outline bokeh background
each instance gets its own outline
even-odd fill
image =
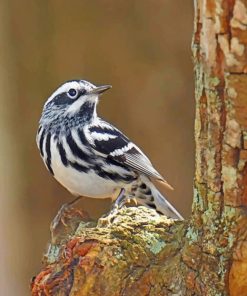
[[[89,80],[96,84],[112,84],[114,88],[103,97],[99,106],[99,114],[120,128],[145,151],[157,168],[175,188],[174,192],[167,192],[168,197],[186,218],[190,215],[194,165],[193,121],[194,116],[193,81],[193,68],[190,48],[193,25],[193,4],[191,0],[118,0],[79,0],[71,1],[63,0],[43,1],[21,0],[1,0],[0,5],[0,95],[0,161],[1,173],[0,198],[0,295],[29,295],[29,279],[40,270],[42,254],[49,239],[49,224],[59,208],[63,203],[70,200],[71,196],[47,172],[40,158],[35,141],[36,130],[42,107],[46,99],[57,86],[67,79],[80,78]],[[84,200],[83,207],[95,217],[109,208],[108,202]]]

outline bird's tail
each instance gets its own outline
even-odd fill
[[[180,220],[184,220],[184,219],[181,215],[166,199],[149,179],[145,177],[141,177],[141,182],[135,195],[135,198],[139,204],[152,208],[160,212],[166,216],[171,218]]]

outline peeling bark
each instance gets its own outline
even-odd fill
[[[207,292],[201,295],[228,295],[247,295],[246,259],[244,242],[247,232],[246,222],[247,180],[246,175],[247,171],[246,144],[247,116],[247,1],[198,1],[196,6],[195,25],[195,32],[192,49],[195,63],[196,85],[196,113],[195,130],[196,152],[195,194],[193,204],[193,213],[190,225],[192,232],[196,234],[195,243],[200,245],[204,257],[207,261],[203,268],[208,271],[207,277],[203,278],[204,274],[199,271],[199,276]],[[211,258],[215,262],[213,267],[210,262]],[[240,248],[241,252],[236,255],[236,251]]]
[[[196,163],[193,206],[191,219],[187,222],[175,222],[144,208],[123,208],[113,223],[105,226],[100,223],[96,226],[78,215],[72,215],[67,227],[63,227],[54,235],[45,258],[43,270],[32,280],[32,295],[233,295],[247,295],[247,217],[246,213],[247,199],[247,0],[196,0],[195,8],[194,34],[192,48],[195,67],[195,81],[196,115],[195,123]]]

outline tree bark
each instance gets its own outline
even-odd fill
[[[177,222],[158,215],[154,211],[142,208],[122,208],[113,223],[104,225],[100,219],[98,225],[82,217],[79,211],[73,210],[66,217],[66,227],[60,226],[57,232],[52,234],[52,239],[45,257],[42,271],[33,279],[31,287],[32,295],[214,295],[247,295],[247,217],[246,213],[247,199],[247,0],[197,0],[195,4],[194,34],[192,47],[195,69],[195,93],[196,101],[195,140],[196,144],[194,194],[191,217],[189,221]]]

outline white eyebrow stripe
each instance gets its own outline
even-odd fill
[[[59,94],[63,93],[68,92],[70,88],[73,88],[78,89],[80,85],[80,83],[76,81],[70,81],[72,82],[68,82],[59,87],[48,99],[45,104],[45,106],[51,101]]]
[[[52,94],[47,100],[44,106],[44,107],[56,97],[57,95],[68,92],[69,90],[69,89],[73,88],[77,90],[84,89],[87,91],[88,91],[96,87],[95,85],[87,81],[83,80],[73,80],[75,81],[70,81],[66,82],[53,92]]]

